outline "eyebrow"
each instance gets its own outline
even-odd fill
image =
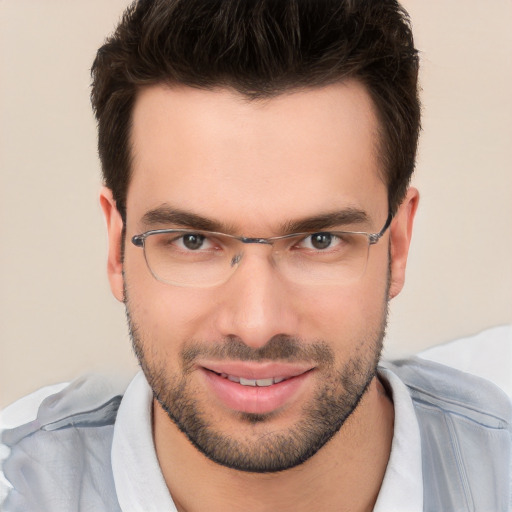
[[[318,215],[285,223],[282,227],[285,233],[294,233],[318,231],[334,227],[340,227],[355,224],[364,224],[369,222],[369,217],[365,211],[355,208],[350,207],[345,209]]]
[[[234,225],[228,225],[218,221],[184,210],[174,208],[166,204],[145,212],[141,220],[144,224],[150,228],[158,225],[171,225],[176,227],[189,228],[200,230],[226,233],[231,234],[238,231]],[[285,234],[318,231],[334,227],[340,227],[348,225],[368,223],[370,219],[365,211],[353,207],[349,207],[342,210],[317,215],[296,220],[288,221],[281,225],[280,233]]]
[[[163,205],[145,213],[141,219],[144,224],[150,227],[157,225],[171,225],[179,227],[193,228],[206,231],[225,232],[229,232],[229,227],[219,222],[199,215],[191,212],[174,208],[168,205]]]

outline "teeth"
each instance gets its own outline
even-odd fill
[[[260,379],[255,381],[256,385],[260,387],[265,387],[270,386],[275,383],[273,378],[268,378],[266,379]]]
[[[221,377],[231,381],[245,386],[260,387],[267,387],[281,382],[287,379],[281,377],[270,378],[262,379],[248,379],[241,377],[230,375],[223,373],[220,374]]]
[[[245,379],[241,377],[240,380],[240,384],[246,386],[256,386],[258,381],[257,380],[249,379]]]

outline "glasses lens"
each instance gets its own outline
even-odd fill
[[[221,241],[218,237],[213,237],[210,233],[200,232],[176,231],[177,232],[154,233],[146,237],[144,245],[144,254],[149,268],[156,279],[165,283],[183,286],[211,286],[225,280],[230,271],[230,267],[227,263],[229,256],[229,249],[225,241]]]
[[[328,232],[330,233],[317,233],[306,237],[302,237],[291,244],[287,250],[279,250],[280,263],[283,273],[292,281],[307,284],[345,284],[361,278],[365,271],[368,259],[369,249],[368,235],[361,233]]]

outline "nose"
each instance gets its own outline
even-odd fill
[[[235,336],[241,339],[245,344],[254,348],[263,347],[274,335],[297,335],[299,315],[294,305],[294,297],[289,287],[279,274],[278,270],[271,258],[268,246],[252,247],[256,250],[245,251],[237,269],[227,282],[219,290],[219,297],[217,323],[217,327],[222,336]]]

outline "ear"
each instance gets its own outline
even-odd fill
[[[407,259],[410,244],[412,236],[413,223],[419,200],[419,193],[416,188],[410,187],[404,200],[400,206],[394,218],[390,227],[390,236],[391,278],[389,293],[389,299],[393,298],[400,293],[404,285]]]
[[[106,187],[102,187],[100,194],[100,204],[106,221],[108,237],[108,254],[107,271],[112,293],[120,302],[124,302],[123,279],[122,271],[123,267],[121,254],[123,230],[123,222],[110,189]]]

